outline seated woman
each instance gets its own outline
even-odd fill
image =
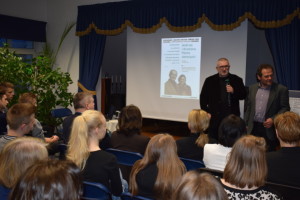
[[[226,193],[222,185],[215,177],[208,173],[200,173],[196,171],[190,171],[185,174],[176,188],[175,192],[173,193],[172,200],[199,200],[203,199],[208,200],[228,200],[227,194]]]
[[[137,161],[134,165],[131,172],[130,177],[130,182],[129,186],[130,190],[133,195],[138,195],[154,199],[161,199],[166,200],[171,199],[172,193],[186,170],[184,165],[177,155],[177,151],[176,144],[174,139],[171,135],[167,134],[157,134],[151,138],[146,149],[143,159]]]
[[[235,143],[233,147],[227,164],[224,171],[223,178],[221,181],[228,195],[229,199],[252,199],[267,200],[271,199],[276,200],[281,198],[280,196],[270,191],[264,186],[267,174],[267,168],[265,150],[266,152],[266,143],[263,137],[256,137],[252,135],[246,135],[241,138]]]
[[[223,171],[227,162],[228,158],[228,154],[229,154],[235,141],[241,137],[241,136],[246,134],[246,125],[243,119],[235,115],[231,114],[222,120],[221,124],[220,124],[218,132],[219,144],[206,144],[204,147],[204,151],[203,160],[206,167],[212,169]]]
[[[204,133],[207,129],[209,125],[210,121],[210,114],[203,110],[198,109],[194,109],[189,113],[188,118],[188,128],[190,129],[191,135],[188,137],[183,138],[176,141],[178,150],[178,156],[181,157],[197,160],[203,160],[203,148],[205,144],[210,143],[216,143],[217,141],[208,137],[208,135]]]
[[[12,190],[10,197],[11,200],[37,199],[42,200],[80,200],[82,193],[82,181],[80,173],[80,169],[72,162],[68,161],[56,160],[45,160],[47,161],[42,161],[35,164],[29,168],[20,179]]]
[[[29,137],[21,137],[13,140],[7,143],[2,150],[0,154],[0,183],[1,187],[0,199],[2,200],[8,199],[8,195],[11,189],[16,183],[19,178],[27,169],[29,167],[37,162],[41,160],[46,160],[48,157],[48,153],[44,143],[40,139]]]
[[[106,132],[106,121],[103,115],[99,111],[93,110],[87,110],[82,113],[83,114],[78,116],[74,119],[70,137],[68,144],[67,159],[73,161],[82,171],[84,181],[96,182],[100,183],[104,185],[109,188],[113,195],[118,196],[122,193],[122,187],[119,170],[115,156],[100,149],[99,145],[99,141],[105,136]]]
[[[137,107],[133,105],[128,105],[122,109],[118,119],[118,126],[117,131],[112,134],[111,139],[111,143],[113,148],[118,149],[129,151],[136,152],[143,154],[144,154],[147,145],[150,139],[148,137],[141,135],[142,121],[142,115],[138,107]]]
[[[118,119],[118,124],[117,131],[112,133],[111,140],[112,148],[129,151],[139,153],[143,155],[145,151],[147,145],[150,139],[149,137],[141,135],[142,121],[142,115],[138,107],[132,105],[128,105],[122,109]],[[131,166],[126,166],[120,165],[120,169],[125,180],[129,181],[129,177],[131,169]]]

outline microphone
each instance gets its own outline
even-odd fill
[[[228,92],[227,94],[228,106],[231,107],[231,94]],[[227,87],[227,85],[230,85],[230,82],[228,77],[225,81]]]

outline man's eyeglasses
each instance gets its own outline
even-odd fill
[[[222,66],[218,66],[218,68],[223,69],[229,69],[230,65],[226,65]]]

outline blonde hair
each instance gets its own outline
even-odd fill
[[[227,194],[226,193],[222,185],[221,184],[215,177],[210,174],[206,173],[200,173],[196,171],[190,171],[185,174],[176,188],[175,192],[173,194],[172,200],[228,200]]]
[[[291,144],[298,144],[300,140],[300,116],[297,114],[293,112],[286,112],[281,114],[280,114],[275,117],[274,124],[277,131],[278,137],[284,142]]]
[[[16,183],[19,178],[30,166],[38,161],[47,159],[48,153],[46,148],[46,144],[41,140],[37,138],[27,137],[21,137],[13,140],[7,143],[2,150],[0,156],[0,183],[8,188],[12,188]]]
[[[189,113],[188,117],[188,121],[189,129],[197,133],[200,133],[199,136],[196,141],[197,146],[201,147],[203,148],[205,144],[207,144],[209,141],[208,135],[203,132],[206,131],[209,126],[210,120],[210,116],[206,111],[199,109],[194,109]]]
[[[174,190],[181,177],[186,171],[186,169],[183,163],[179,158],[177,154],[177,149],[176,144],[174,139],[171,135],[167,134],[157,134],[151,138],[147,146],[144,157],[140,160],[135,163],[133,167],[130,175],[130,179],[129,186],[132,193],[134,195],[138,194],[138,186],[136,180],[137,174],[149,164],[156,163],[158,170],[158,172],[154,186],[154,194],[158,199],[162,199],[166,200],[171,198],[172,193]]]
[[[265,151],[266,151],[266,143],[264,138],[251,135],[245,135],[238,140],[234,145],[230,154],[230,156],[224,171],[223,177],[225,181],[240,188],[248,187],[250,188],[254,186],[259,187],[265,185],[265,179],[267,175],[267,167]]]
[[[100,127],[104,125],[105,121],[104,117],[101,112],[94,110],[87,110],[82,113],[83,114],[78,116],[74,119],[71,132],[70,139],[68,143],[67,158],[68,159],[74,162],[81,170],[84,169],[86,162],[87,158],[88,158],[90,153],[89,148],[89,139],[91,130],[95,129],[96,127]]]

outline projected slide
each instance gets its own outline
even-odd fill
[[[200,84],[201,42],[201,37],[188,37],[184,38],[161,38],[161,66],[160,97],[165,98],[171,98],[194,99],[199,99]]]

